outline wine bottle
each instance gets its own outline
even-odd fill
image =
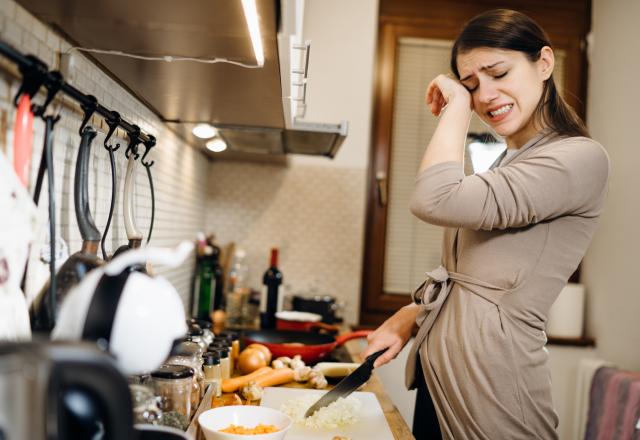
[[[266,329],[271,329],[275,328],[276,319],[275,315],[278,310],[280,301],[279,294],[279,286],[281,285],[283,278],[282,272],[277,268],[278,258],[278,249],[274,247],[271,251],[271,257],[270,266],[265,273],[263,277],[263,289],[260,304],[260,316],[261,328]]]

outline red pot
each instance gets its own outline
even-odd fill
[[[334,334],[339,331],[339,327],[321,322],[322,317],[321,315],[307,312],[289,311],[284,311],[276,313],[276,329],[281,330],[286,330],[308,332],[317,329],[322,329]]]

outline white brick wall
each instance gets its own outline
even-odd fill
[[[81,55],[76,54],[75,78],[71,83],[85,93],[95,95],[103,105],[120,113],[123,118],[140,126],[144,131],[157,137],[158,143],[147,158],[155,161],[152,171],[156,193],[156,210],[154,230],[151,245],[172,246],[183,240],[193,240],[197,231],[204,230],[209,164],[202,153],[189,146],[168,129],[154,114]],[[77,113],[65,109],[61,111],[62,118],[56,127],[54,148],[57,219],[59,231],[73,253],[81,248],[81,240],[74,213],[72,189],[76,158],[80,139],[78,132],[81,119]],[[58,68],[58,50],[68,50],[69,44],[11,0],[0,0],[0,38],[25,54],[33,53],[47,63],[52,70]],[[102,146],[106,130],[101,130],[93,143],[89,185],[90,204],[97,227],[104,231],[109,208],[111,185],[108,153]],[[126,139],[119,139],[123,146],[116,152],[118,193],[112,226],[105,244],[108,254],[127,241],[124,227],[121,195],[124,183]],[[0,75],[0,111],[7,115],[8,131],[0,134],[0,149],[10,156],[13,137],[11,132],[15,115],[12,100],[19,86],[19,82],[10,80],[8,76]],[[140,166],[137,171],[135,194],[137,224],[147,235],[151,204],[145,169]],[[191,258],[188,263],[171,270],[156,270],[159,274],[167,277],[187,302],[193,264]],[[45,123],[37,119],[34,123],[34,151],[30,177],[32,193],[42,150]],[[39,207],[43,213],[47,211],[46,178]],[[94,120],[100,130],[101,117],[95,117]]]

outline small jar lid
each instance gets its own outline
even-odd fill
[[[189,325],[193,323],[198,325],[198,326],[204,330],[205,329],[210,329],[212,328],[212,324],[209,320],[201,319],[191,318],[188,322]]]
[[[232,340],[239,340],[240,337],[238,332],[228,330],[220,332],[217,336],[218,337],[227,339]]]
[[[220,347],[212,347],[210,346],[207,352],[218,353],[221,359],[224,359],[229,357],[229,350],[228,348]]]
[[[204,332],[200,325],[193,323],[194,324],[190,324],[188,334],[190,336],[202,336]]]
[[[230,341],[228,340],[223,340],[216,338],[214,338],[213,342],[210,343],[209,346],[218,347],[230,347],[231,345]]]
[[[203,355],[203,365],[219,365],[220,363],[220,357],[219,353],[215,352],[208,352]]]
[[[191,341],[183,341],[174,346],[171,351],[170,356],[178,356],[191,357],[196,356],[200,353],[202,349],[201,349],[200,345],[195,342]]]
[[[193,377],[194,373],[193,369],[189,367],[181,365],[169,364],[164,364],[156,370],[151,373],[152,378],[169,379],[180,379],[189,378]]]

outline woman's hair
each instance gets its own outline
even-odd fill
[[[457,55],[478,48],[486,47],[518,51],[524,53],[531,62],[537,61],[541,55],[541,49],[545,46],[551,47],[550,40],[542,28],[533,20],[523,13],[506,9],[497,9],[485,12],[471,19],[465,26],[453,45],[451,56],[451,68],[455,75],[460,78],[457,66]],[[552,75],[545,81],[542,95],[534,113],[534,117],[561,135],[590,137],[584,123],[571,107],[564,100],[558,92]]]

